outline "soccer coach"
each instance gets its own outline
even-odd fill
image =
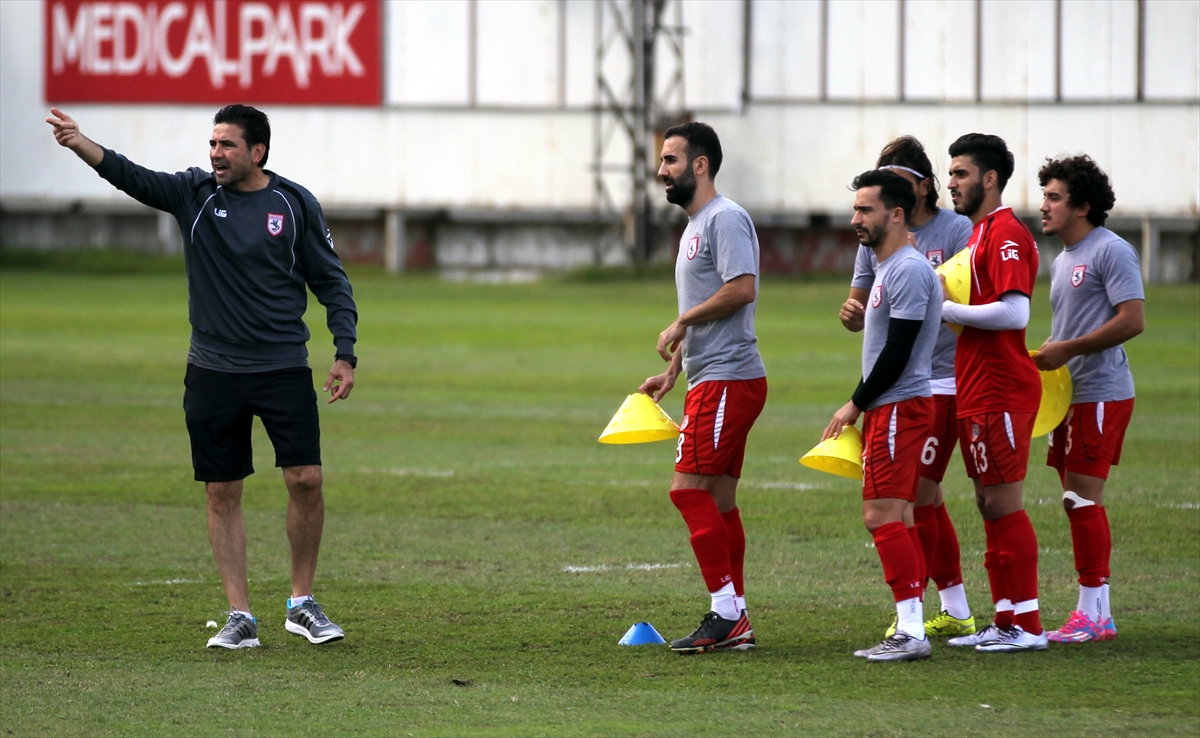
[[[286,630],[318,644],[345,637],[311,596],[324,520],[319,419],[306,345],[310,335],[302,319],[307,304],[306,285],[325,307],[337,354],[322,391],[331,392],[330,403],[348,397],[354,386],[357,309],[318,201],[305,189],[264,168],[271,147],[268,116],[249,106],[229,105],[215,114],[209,154],[212,172],[195,167],[173,174],[148,170],[82,136],[75,121],[54,107],[48,120],[60,145],[70,149],[107,181],[143,204],[172,214],[180,226],[185,247],[191,333],[183,400],[196,480],[206,482],[209,536],[230,609],[225,627],[206,645],[231,649],[259,646],[258,625],[250,610],[246,558],[246,536],[241,504],[244,478],[252,473],[251,425],[255,414],[261,419],[274,447],[289,494],[287,528],[292,560],[292,594],[287,603]]]

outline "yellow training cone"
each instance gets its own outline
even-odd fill
[[[970,248],[964,248],[936,269],[937,273],[945,277],[947,290],[952,302],[965,305],[969,304],[971,275],[970,268]],[[954,324],[946,324],[957,334],[961,334],[962,326]]]
[[[848,425],[843,427],[839,437],[825,440],[808,452],[799,460],[802,465],[824,472],[840,476],[863,480],[862,459],[863,442],[861,434],[855,426]]]
[[[628,396],[616,413],[598,440],[602,443],[613,444],[628,444],[652,442],[677,438],[680,432],[678,425],[658,406],[650,396],[639,392]]]
[[[1032,435],[1035,437],[1048,434],[1062,422],[1068,412],[1073,396],[1073,384],[1068,368],[1064,365],[1053,371],[1041,371],[1042,389],[1041,403],[1036,418]],[[1036,355],[1037,351],[1028,351],[1031,357]]]

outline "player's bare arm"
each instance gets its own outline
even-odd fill
[[[689,326],[715,321],[727,317],[756,299],[755,274],[743,274],[728,281],[709,299],[682,314],[666,329],[661,333],[656,346],[657,351],[664,361],[671,361],[684,337]]]
[[[845,405],[836,412],[824,431],[821,441],[831,438],[839,438],[843,427],[855,424],[862,412],[852,401],[848,401]]]
[[[51,108],[51,117],[45,118],[46,122],[53,126],[55,139],[60,145],[73,151],[81,159],[90,166],[95,167],[99,165],[104,157],[104,149],[100,146],[86,137],[80,132],[78,124],[72,118],[56,108]]]
[[[1069,360],[1077,356],[1099,352],[1120,345],[1142,333],[1144,329],[1144,301],[1139,299],[1124,301],[1115,306],[1116,315],[1094,331],[1078,338],[1061,341],[1048,340],[1042,345],[1034,359],[1039,370],[1050,371],[1061,367]]]
[[[667,369],[663,373],[647,378],[639,388],[640,392],[651,396],[655,402],[659,402],[674,386],[682,368],[682,352],[676,351],[673,355]]]
[[[864,329],[865,305],[869,290],[862,288],[852,288],[848,298],[840,310],[839,317],[844,327],[852,332],[860,332]]]
[[[323,387],[323,392],[330,392],[331,394],[328,404],[332,404],[338,400],[348,398],[355,384],[354,375],[354,368],[345,360],[337,359],[331,368]]]

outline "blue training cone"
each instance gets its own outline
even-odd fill
[[[639,622],[630,627],[623,637],[619,641],[618,645],[629,646],[663,644],[667,643],[663,638],[649,622]]]

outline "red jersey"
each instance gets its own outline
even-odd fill
[[[957,392],[957,414],[960,419],[992,412],[1037,413],[1041,398],[1041,377],[1026,348],[1025,329],[995,331],[965,326],[957,342],[955,369]],[[1002,294],[1015,291],[1032,297],[1039,261],[1038,251],[1032,234],[1007,206],[991,213],[974,227],[969,245],[971,257],[971,306],[997,302]]]

